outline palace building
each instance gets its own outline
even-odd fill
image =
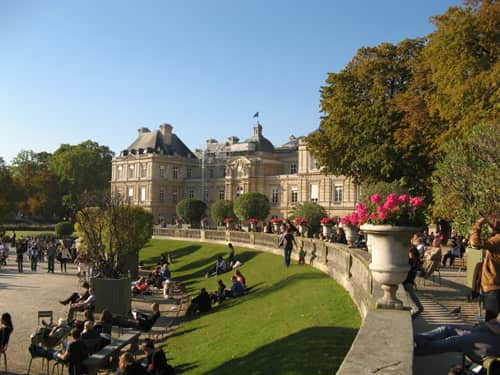
[[[324,207],[330,216],[342,216],[353,211],[359,195],[359,187],[343,176],[325,175],[307,150],[305,137],[290,136],[289,141],[281,146],[276,147],[263,135],[261,123],[257,122],[253,129],[253,135],[242,142],[236,136],[230,136],[224,143],[213,139],[207,139],[205,148],[191,151],[173,131],[171,124],[161,124],[158,130],[151,131],[147,128],[139,128],[136,140],[118,156],[113,158],[111,187],[113,192],[118,193],[132,203],[144,207],[152,212],[156,222],[164,221],[171,224],[175,219],[177,202],[185,198],[196,198],[205,201],[209,207],[214,202],[221,199],[233,200],[240,195],[247,192],[259,192],[267,195],[271,203],[271,216],[286,218],[292,214],[297,203],[308,201],[315,202]]]

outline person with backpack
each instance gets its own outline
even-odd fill
[[[481,289],[483,293],[485,311],[485,321],[496,319],[500,311],[500,212],[495,212],[480,218],[474,225],[470,238],[470,243],[473,248],[482,249],[484,253],[481,276]],[[482,226],[488,224],[490,232],[486,240],[481,237]]]

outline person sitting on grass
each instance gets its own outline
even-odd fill
[[[133,284],[131,288],[131,292],[134,294],[142,294],[148,291],[149,287],[149,286],[145,277],[141,277],[135,282],[133,282]]]
[[[246,290],[246,280],[245,278],[240,271],[241,270],[236,270],[235,275],[237,279],[243,286]]]
[[[171,375],[175,374],[174,370],[167,362],[165,354],[163,350],[159,348],[155,348],[153,340],[149,338],[145,338],[141,348],[146,354],[146,367],[148,374]]]
[[[212,304],[218,302],[216,303],[221,304],[225,298],[226,294],[226,286],[221,279],[217,279],[217,284],[218,286],[217,291],[210,293],[210,297]]]
[[[237,277],[236,276],[232,276],[232,284],[231,289],[226,289],[226,297],[230,297],[235,298],[239,297],[243,295],[245,291],[245,289],[242,283],[238,281]]]
[[[211,299],[205,288],[202,288],[199,295],[192,299],[190,305],[187,310],[186,315],[190,316],[195,314],[195,313],[199,311],[201,313],[207,312],[211,310]]]
[[[74,312],[77,311],[83,311],[88,310],[92,311],[94,307],[95,299],[94,292],[93,288],[89,288],[89,296],[84,300],[80,302],[70,304],[70,308],[68,314],[67,320],[70,322],[73,320]]]
[[[217,275],[222,274],[228,271],[228,267],[226,262],[223,258],[222,256],[218,256],[217,260],[212,268],[207,272],[206,277],[209,277]]]

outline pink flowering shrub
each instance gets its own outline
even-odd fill
[[[325,217],[321,219],[320,223],[323,224],[327,225],[328,224],[333,224],[335,222],[333,218],[327,217]]]
[[[282,219],[278,218],[274,217],[276,218],[272,218],[271,221],[273,223],[282,223]]]
[[[308,219],[304,217],[300,217],[295,219],[295,223],[296,225],[305,224],[308,222]]]
[[[363,224],[365,223],[382,225],[380,224],[399,226],[421,226],[425,224],[424,208],[424,200],[420,197],[411,197],[406,194],[398,196],[394,193],[390,193],[384,199],[378,194],[374,194],[362,203],[356,203],[356,211],[347,217],[351,221],[357,221],[357,224]]]
[[[257,223],[258,221],[258,220],[254,218],[250,218],[246,221],[250,224],[251,223]]]

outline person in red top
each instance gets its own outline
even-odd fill
[[[246,290],[246,280],[244,276],[243,276],[239,270],[236,270],[235,274],[237,281],[239,281],[243,286]]]
[[[470,238],[470,243],[472,247],[484,250],[484,257],[481,278],[481,288],[484,294],[484,304],[486,312],[485,321],[496,319],[500,311],[500,213],[492,213],[481,218],[474,225]],[[490,233],[487,239],[481,239],[481,229],[484,224],[489,224]]]

